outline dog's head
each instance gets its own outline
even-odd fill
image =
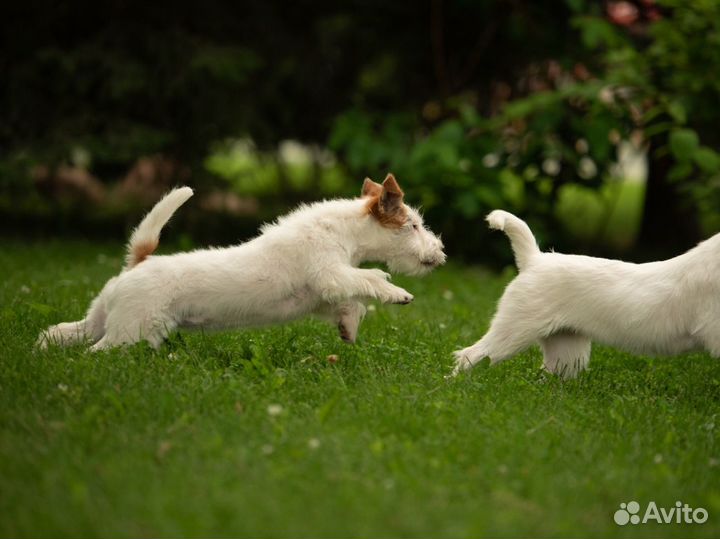
[[[441,240],[425,227],[420,213],[403,202],[404,194],[393,175],[389,173],[383,183],[379,184],[368,178],[364,180],[361,196],[367,200],[365,208],[370,217],[371,227],[372,259],[386,263],[391,272],[398,272],[413,275],[423,275],[446,261]]]

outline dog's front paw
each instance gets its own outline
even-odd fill
[[[392,295],[389,301],[389,303],[405,305],[410,303],[414,300],[414,296],[408,292],[403,289],[399,289],[399,291]]]
[[[380,269],[376,268],[366,270],[371,273],[372,277],[382,281],[389,281],[391,278],[391,274]]]

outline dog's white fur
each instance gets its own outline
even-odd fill
[[[408,304],[414,298],[409,292],[388,282],[389,274],[377,269],[362,269],[357,266],[364,261],[386,262],[389,271],[417,275],[424,274],[445,261],[441,240],[424,227],[419,213],[403,203],[403,194],[392,174],[381,185],[366,179],[361,198],[331,200],[303,206],[272,224],[263,226],[261,235],[241,245],[220,249],[205,249],[165,256],[149,256],[157,245],[160,231],[177,209],[193,195],[188,186],[171,191],[149,213],[134,232],[129,242],[125,269],[109,281],[93,301],[84,320],[54,325],[41,333],[37,343],[42,347],[52,342],[65,345],[90,340],[94,351],[145,340],[155,347],[159,346],[171,331],[178,327],[233,328],[283,322],[314,314],[337,323],[342,340],[354,343],[359,324],[365,312],[363,301],[372,298],[388,303]]]
[[[456,364],[453,374],[471,367],[487,356],[492,364],[507,359],[536,343],[540,344],[544,355],[544,367],[549,371],[567,378],[573,377],[586,368],[590,357],[591,340],[636,353],[667,355],[702,349],[717,357],[720,353],[720,234],[714,236],[684,254],[665,261],[637,264],[607,259],[540,251],[534,237],[526,223],[508,212],[495,210],[486,217],[490,227],[504,231],[510,239],[520,274],[506,287],[488,332],[474,345],[455,352]]]

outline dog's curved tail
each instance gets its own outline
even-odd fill
[[[189,187],[180,187],[169,192],[159,201],[134,230],[127,245],[124,270],[129,270],[144,260],[155,251],[158,246],[161,230],[180,206],[186,202],[193,194],[193,190]]]
[[[490,228],[504,231],[510,240],[515,257],[518,270],[522,271],[527,268],[533,258],[541,253],[534,236],[526,223],[511,213],[501,210],[493,210],[486,218]]]

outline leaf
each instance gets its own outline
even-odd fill
[[[699,139],[697,134],[694,130],[685,128],[675,129],[669,134],[669,144],[671,152],[679,161],[688,161],[692,159],[698,148],[699,144]]]
[[[510,201],[513,205],[518,206],[521,204],[524,197],[524,183],[523,178],[509,169],[506,168],[501,170],[498,178],[504,199]]]
[[[606,115],[597,115],[585,125],[584,134],[589,144],[589,151],[596,162],[605,162],[611,158],[612,146],[609,139],[609,132],[616,127],[612,118]]]
[[[475,191],[477,202],[482,202],[483,207],[499,207],[503,205],[503,200],[498,185],[491,185],[483,184],[476,186]],[[481,209],[478,206],[476,213]]]
[[[617,45],[620,39],[617,31],[610,22],[598,17],[578,17],[573,20],[573,24],[580,29],[583,42],[590,49],[594,49],[603,45],[612,46]]]
[[[688,177],[691,173],[693,168],[690,162],[684,161],[678,163],[671,168],[667,176],[669,181],[673,182],[677,182],[682,180]]]
[[[566,3],[570,9],[574,12],[580,12],[584,9],[585,5],[585,1],[583,0],[566,0]]]
[[[660,106],[654,106],[644,112],[642,120],[643,124],[647,124],[656,118],[664,112],[663,108]]]
[[[506,118],[511,119],[528,116],[534,109],[534,103],[527,98],[525,99],[518,99],[507,104],[506,104],[502,112]]]
[[[669,103],[668,106],[668,112],[672,118],[681,124],[685,123],[687,119],[687,115],[686,110],[684,106],[681,102],[676,100]]]
[[[477,217],[480,212],[480,204],[475,194],[470,191],[464,191],[458,195],[455,201],[455,205],[457,209],[463,217],[470,219]]]
[[[703,146],[696,150],[693,156],[694,161],[703,172],[710,173],[716,172],[720,170],[720,154],[709,148]]]
[[[529,96],[511,101],[506,104],[502,110],[502,116],[506,121],[510,121],[514,119],[527,117],[532,114],[542,113],[553,107],[560,107],[560,103],[562,99],[562,95],[560,92],[540,91]]]

